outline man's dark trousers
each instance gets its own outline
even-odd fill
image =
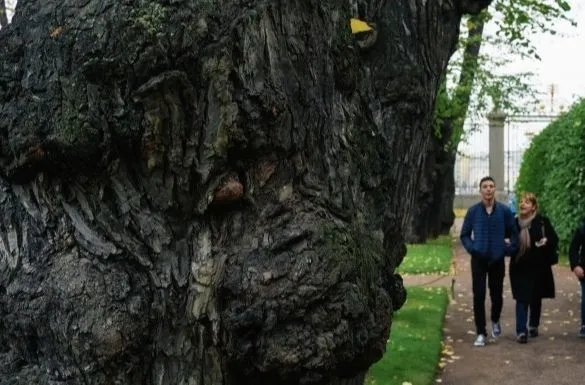
[[[505,263],[504,259],[494,262],[488,259],[476,257],[472,257],[471,261],[472,277],[473,303],[474,316],[477,334],[482,334],[487,336],[485,307],[486,287],[486,279],[489,287],[491,303],[491,322],[499,322],[500,317],[503,305],[503,282],[505,274]]]

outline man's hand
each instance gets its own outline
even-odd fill
[[[509,246],[511,245],[511,241],[510,238],[505,238],[504,240],[505,246]]]
[[[573,270],[574,273],[577,278],[582,279],[585,275],[585,273],[582,267],[580,266],[576,266]]]
[[[538,247],[541,247],[547,244],[547,239],[548,238],[544,237],[542,238],[534,244]]]

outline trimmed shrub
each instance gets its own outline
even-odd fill
[[[549,147],[550,136],[553,131],[549,129],[554,123],[552,123],[539,134],[534,137],[525,153],[523,155],[521,166],[515,188],[517,200],[521,192],[532,192],[540,198],[544,191],[544,187],[545,177],[548,173],[548,163],[543,164],[542,160],[546,158]]]
[[[517,196],[526,191],[534,192],[538,197],[542,212],[550,218],[558,233],[561,243],[561,252],[566,252],[574,231],[582,222],[585,216],[585,99],[574,105],[572,109],[547,126],[539,135],[535,136],[529,148],[524,154],[516,187]]]

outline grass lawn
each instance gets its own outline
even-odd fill
[[[450,236],[442,236],[434,240],[430,240],[425,244],[419,244],[407,245],[407,254],[402,263],[398,268],[398,273],[403,274],[445,273],[448,273],[452,260],[452,240]]]
[[[401,310],[396,312],[391,329],[391,335],[387,345],[387,350],[383,358],[371,367],[366,378],[366,385],[402,385],[406,383],[414,385],[431,385],[437,372],[442,345],[444,318],[448,302],[448,294],[446,288],[410,287],[408,291],[407,301]]]

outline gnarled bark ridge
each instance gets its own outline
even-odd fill
[[[403,228],[411,206],[430,133],[430,122],[437,85],[457,38],[460,17],[473,1],[369,0],[211,1],[21,0],[11,25],[0,30],[0,384],[358,384],[371,363],[382,356],[393,311],[403,305],[405,294],[400,277],[393,272],[404,256]],[[376,22],[376,42],[362,50],[347,26],[352,16]]]

